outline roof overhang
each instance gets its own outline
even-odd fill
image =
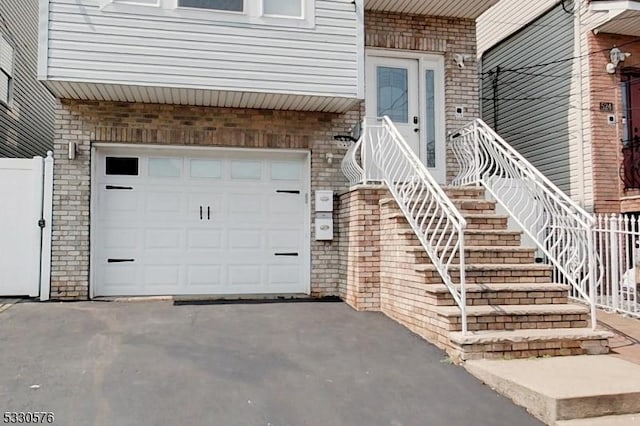
[[[322,95],[279,93],[260,93],[245,91],[227,91],[200,89],[194,89],[179,87],[161,87],[74,81],[48,80],[43,82],[56,97],[63,99],[98,101],[132,102],[220,107],[307,111],[341,113],[351,110],[360,103],[362,99]]]
[[[401,13],[460,18],[475,19],[500,0],[398,0],[364,0],[366,10],[390,12],[397,12]]]
[[[606,14],[600,24],[593,28],[594,32],[599,33],[605,33],[618,34],[632,36],[640,36],[640,1],[618,0],[610,0],[600,1],[592,0],[591,5],[591,10],[595,12],[602,12]]]

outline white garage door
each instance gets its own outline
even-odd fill
[[[309,173],[306,152],[230,150],[204,150],[192,152],[168,149],[162,150],[99,147],[95,156],[93,225],[92,230],[94,296],[134,295],[171,295],[309,293],[309,220],[308,197]]]

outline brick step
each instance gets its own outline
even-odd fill
[[[535,249],[526,247],[516,246],[467,246],[465,248],[465,262],[468,264],[480,264],[517,263],[526,264],[533,263],[535,259]],[[416,263],[430,263],[431,261],[426,252],[416,239],[416,244],[405,247],[405,251],[413,256]],[[454,261],[458,261],[458,256],[455,256]]]
[[[522,232],[518,231],[502,230],[480,230],[468,229],[464,231],[465,239],[465,245],[470,246],[520,246],[521,240]],[[399,236],[406,236],[408,241],[413,240],[412,236],[418,241],[413,230],[406,224],[397,228],[396,231]],[[447,240],[446,235],[443,241],[447,242]]]
[[[568,304],[568,292],[570,287],[566,285],[553,283],[509,283],[491,284],[466,284],[466,299],[468,305],[525,305],[548,304]],[[431,294],[437,306],[455,306],[456,304],[447,286],[443,284],[425,285],[425,292]]]
[[[504,215],[488,214],[468,214],[464,216],[467,221],[467,229],[482,230],[480,229],[489,230],[506,230],[508,227],[508,216]],[[396,220],[396,223],[402,224],[407,222],[406,218],[402,212],[399,210],[381,216],[381,220]]]
[[[545,264],[467,264],[465,267],[465,273],[466,283],[483,284],[514,283],[551,283],[552,267]],[[442,284],[441,277],[433,264],[421,264],[415,265],[413,269],[417,272],[425,273],[425,284]],[[449,271],[454,283],[459,281],[459,264],[451,263]]]
[[[500,331],[477,331],[469,332],[464,336],[459,332],[453,332],[448,335],[451,343],[458,347],[461,360],[483,359],[524,358],[548,356],[559,356],[597,354],[605,354],[609,352],[608,338],[613,337],[612,333],[598,330],[594,331],[589,328],[556,328],[552,329],[535,329]]]
[[[589,308],[583,305],[575,304],[537,304],[533,305],[488,305],[466,306],[468,331],[497,330],[542,329],[565,328],[583,328],[588,326],[589,320]],[[462,331],[460,310],[458,306],[435,306],[431,309],[450,332]]]
[[[445,193],[449,198],[454,199],[458,199],[462,198],[469,199],[485,199],[485,189],[482,187],[474,187],[470,186],[464,187],[452,187],[451,186],[443,188]]]
[[[496,202],[494,201],[483,200],[464,198],[458,198],[456,199],[452,199],[453,203],[463,215],[468,214],[476,214],[480,213],[493,214],[495,213]]]
[[[482,213],[487,214],[495,214],[496,201],[488,201],[484,199],[466,198],[452,198],[451,200],[463,216],[466,214],[478,214]],[[390,204],[399,210],[394,198],[386,198],[379,201],[380,205]],[[408,206],[411,207],[417,203],[421,203],[421,200],[408,201]]]

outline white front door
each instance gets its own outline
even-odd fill
[[[407,55],[412,57],[401,57],[402,53],[394,53],[391,57],[389,52],[376,51],[368,53],[367,60],[366,87],[366,113],[368,117],[379,117],[388,116],[394,123],[403,137],[439,183],[445,183],[446,175],[445,131],[444,112],[444,64],[442,56],[432,55]]]
[[[309,292],[309,227],[307,193],[309,174],[306,152],[291,152],[217,149],[194,151],[125,147],[104,147],[97,150],[94,183],[94,215],[92,219],[94,296],[149,295],[253,294],[304,293]]]

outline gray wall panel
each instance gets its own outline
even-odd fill
[[[569,151],[571,138],[575,136],[570,133],[570,117],[572,113],[570,99],[572,61],[568,60],[572,55],[574,42],[573,15],[566,12],[558,5],[532,23],[486,52],[482,58],[482,118],[499,133],[509,143],[561,189],[569,194],[570,188],[570,164]],[[571,2],[566,2],[567,8],[572,9]]]
[[[8,107],[0,102],[0,157],[31,157],[37,155],[46,155],[46,151],[53,148],[55,99],[50,93],[37,79],[38,25],[38,0],[0,0],[0,34],[12,44],[15,50],[12,100]]]

